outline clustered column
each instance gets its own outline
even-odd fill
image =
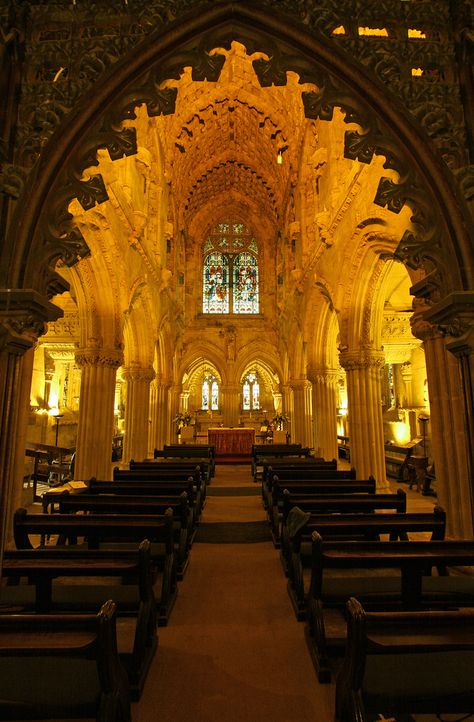
[[[169,440],[169,425],[168,421],[170,417],[168,402],[169,400],[169,384],[164,383],[162,379],[157,376],[152,382],[150,386],[150,415],[151,423],[148,448],[148,455],[152,457],[155,449],[162,449]]]
[[[125,424],[124,437],[123,463],[127,463],[132,459],[139,461],[146,459],[148,454],[149,419],[150,399],[150,385],[155,376],[154,369],[135,366],[124,368],[123,376],[127,384],[126,391]]]
[[[382,394],[381,373],[385,360],[383,353],[372,350],[362,350],[353,352],[344,352],[340,354],[340,362],[346,372],[348,397],[348,416],[351,453],[351,465],[355,467],[358,479],[367,479],[370,474],[375,477],[378,491],[386,490],[388,486],[386,479],[383,426],[381,399]]]
[[[431,419],[432,452],[435,464],[436,488],[438,503],[446,510],[448,535],[460,538],[472,537],[472,507],[467,454],[469,442],[466,431],[462,382],[458,362],[454,356],[447,350],[445,337],[441,330],[424,319],[421,314],[415,314],[412,319],[412,328],[414,335],[422,340],[425,354]]]
[[[293,394],[292,437],[292,441],[301,443],[303,447],[313,447],[312,420],[312,387],[311,382],[307,379],[291,380],[291,386]]]
[[[338,370],[326,369],[317,369],[312,377],[313,389],[312,397],[315,441],[314,442],[316,455],[328,460],[338,457],[337,440],[337,392]]]
[[[85,480],[93,476],[105,480],[112,479],[112,463],[111,458],[114,427],[114,410],[116,373],[123,360],[123,352],[118,349],[109,350],[93,347],[79,350],[76,355],[76,362],[82,369],[80,396],[80,408],[78,425],[75,470],[75,479]]]

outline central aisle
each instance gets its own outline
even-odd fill
[[[304,641],[304,625],[295,620],[278,555],[271,542],[241,543],[204,543],[197,540],[192,547],[189,567],[184,580],[180,583],[178,597],[167,628],[159,628],[159,647],[140,702],[133,705],[133,722],[316,722],[333,722],[333,685],[319,685]],[[215,522],[259,522],[265,519],[260,497],[251,477],[250,465],[218,465],[214,479],[208,489],[208,498],[202,519],[203,529]]]

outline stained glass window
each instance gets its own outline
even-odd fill
[[[247,313],[251,314],[258,313],[259,308],[258,287],[258,266],[256,258],[252,254],[243,252],[237,255],[233,261],[233,313]]]
[[[217,252],[212,252],[204,259],[203,282],[203,313],[229,313],[229,260],[225,255]]]
[[[203,313],[228,314],[259,314],[259,302],[258,243],[248,228],[239,221],[226,221],[218,224],[211,230],[203,245]]]
[[[219,389],[218,382],[215,376],[211,374],[206,374],[202,386],[202,392],[201,409],[207,411],[211,410],[213,411],[217,411],[219,407]]]
[[[257,375],[253,372],[248,374],[243,378],[242,389],[242,406],[243,410],[255,410],[260,409],[260,388]]]

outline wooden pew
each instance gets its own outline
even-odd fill
[[[278,481],[294,483],[300,481],[313,479],[316,480],[354,480],[356,477],[355,469],[337,469],[335,463],[327,461],[323,463],[328,466],[320,465],[305,466],[302,468],[269,466],[266,470],[264,466],[264,475],[262,481],[262,493],[263,505],[266,510],[272,498],[274,481]]]
[[[391,609],[400,610],[414,610],[432,607],[474,606],[474,577],[460,574],[446,575],[446,567],[474,566],[474,540],[450,541],[324,541],[319,533],[312,532],[312,553],[311,578],[307,602],[307,620],[305,632],[311,656],[321,682],[330,681],[330,658],[343,654],[345,643],[344,607],[350,595],[356,595],[363,604],[377,610]],[[431,575],[432,568],[436,568],[443,573],[439,576]]]
[[[366,611],[358,600],[352,597],[347,604],[347,646],[343,664],[337,677],[336,690],[336,719],[340,722],[367,722],[374,719],[400,718],[402,714],[430,714],[439,718],[442,713],[462,713],[470,717],[474,708],[474,608],[444,611],[386,612]]]
[[[304,447],[299,443],[291,444],[253,444],[252,449],[251,464],[252,474],[255,482],[259,478],[260,470],[263,458],[273,458],[284,457],[293,458],[311,456],[311,449],[308,447]]]
[[[187,495],[189,504],[193,514],[193,523],[197,524],[201,514],[201,508],[200,504],[201,498],[198,494],[192,478],[184,480],[167,481],[161,480],[131,481],[122,481],[116,482],[100,480],[91,477],[86,483],[86,492],[92,494],[107,494],[141,496],[174,496],[179,497],[184,491]]]
[[[3,575],[10,584],[1,590],[0,602],[43,614],[57,612],[92,612],[108,599],[113,598],[117,606],[117,640],[120,659],[128,674],[132,699],[139,700],[149,668],[157,648],[156,615],[156,602],[152,585],[151,543],[146,539],[134,550],[112,552],[51,546],[34,549],[4,551]],[[67,583],[64,578],[81,577],[81,585]],[[110,577],[114,579],[107,584],[96,581],[96,577]],[[54,586],[54,580],[59,577],[63,583]],[[28,584],[19,584],[23,577],[28,580]],[[119,578],[124,583],[116,582],[115,578]]]
[[[211,475],[215,476],[215,449],[214,445],[204,444],[187,444],[183,445],[164,445],[163,450],[154,449],[154,459],[163,458],[175,458],[180,459],[198,457],[204,457],[209,459],[211,466]]]
[[[200,469],[201,477],[205,480],[206,484],[210,483],[212,476],[211,462],[210,458],[193,457],[191,458],[176,459],[174,458],[166,458],[148,459],[140,461],[130,460],[129,465],[129,469],[135,471],[152,469],[150,470],[158,469],[161,473],[163,469],[167,469],[171,471],[187,469],[190,473],[194,473],[197,465]]]
[[[172,496],[141,496],[113,494],[87,494],[71,495],[67,490],[55,497],[55,504],[59,513],[118,514],[130,514],[135,516],[146,515],[164,515],[167,509],[171,509],[173,516],[173,524],[177,563],[177,574],[179,581],[183,578],[189,562],[189,553],[196,527],[193,523],[193,515],[190,508],[186,492],[182,492],[178,497]]]
[[[402,446],[387,442],[384,446],[386,470],[387,476],[395,479],[400,482],[409,482],[411,473],[410,468],[410,458],[417,444],[413,441],[410,445]]]
[[[406,511],[406,493],[401,489],[398,497],[392,494],[386,495],[376,495],[375,490],[376,484],[375,479],[372,477],[366,480],[346,479],[329,479],[293,481],[286,480],[281,484],[275,481],[272,487],[272,494],[267,509],[267,513],[271,529],[273,542],[276,548],[280,548],[282,523],[285,512],[285,493],[294,495],[303,503],[309,504],[314,498],[318,508],[322,509],[317,499],[323,497],[328,503],[331,498],[336,497],[343,506],[347,506],[355,494],[358,498],[367,496],[373,499],[377,496],[378,501],[363,507],[359,511],[373,511],[379,503],[381,508],[385,508],[384,504],[388,503],[392,504],[391,509]]]
[[[132,469],[120,469],[116,466],[113,470],[113,481],[119,483],[153,482],[160,483],[190,481],[191,479],[196,491],[196,503],[200,512],[204,506],[206,498],[206,484],[202,476],[199,466],[195,465],[194,470],[182,469],[169,470],[157,464],[157,467],[136,470]]]
[[[93,718],[98,722],[131,722],[131,712],[128,680],[117,653],[116,626],[116,605],[110,600],[104,603],[97,614],[89,615],[26,615],[0,614],[0,718],[4,720]]]
[[[446,515],[443,509],[436,507],[432,513],[389,513],[307,514],[308,518],[304,524],[296,525],[293,532],[291,528],[291,521],[303,520],[298,506],[298,513],[288,522],[288,516],[282,534],[282,561],[288,577],[288,592],[298,621],[306,619],[307,590],[305,588],[305,570],[311,569],[312,535],[316,531],[324,540],[363,541],[380,540],[381,536],[388,536],[389,540],[410,540],[410,535],[422,533],[431,534],[431,541],[444,539],[446,530]]]
[[[34,549],[29,536],[57,537],[60,545],[76,545],[78,539],[82,538],[84,546],[91,549],[118,550],[129,548],[144,539],[149,539],[152,544],[151,553],[154,566],[154,591],[156,599],[159,625],[166,626],[177,595],[177,566],[173,535],[173,516],[170,510],[161,517],[157,516],[99,515],[45,514],[29,514],[25,508],[19,508],[14,515],[14,538],[17,549]]]

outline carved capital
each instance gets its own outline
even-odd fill
[[[155,380],[156,375],[154,369],[150,367],[146,368],[132,366],[124,368],[122,375],[125,381],[130,382],[139,382],[150,383]]]
[[[373,368],[380,369],[385,365],[385,357],[383,352],[367,349],[362,349],[355,351],[342,351],[339,356],[341,365],[347,372],[355,370],[360,370]]]
[[[96,342],[85,348],[77,349],[75,356],[75,361],[78,366],[85,367],[108,367],[114,369],[119,368],[123,363],[123,348],[103,348]]]
[[[0,349],[22,356],[26,351],[34,346],[39,336],[45,334],[47,322],[56,320],[63,315],[63,311],[52,303],[45,297],[34,290],[28,289],[0,289]]]
[[[452,293],[436,305],[428,309],[425,313],[426,320],[435,324],[443,335],[448,337],[447,348],[457,356],[473,355],[474,351],[474,291],[461,291]]]

